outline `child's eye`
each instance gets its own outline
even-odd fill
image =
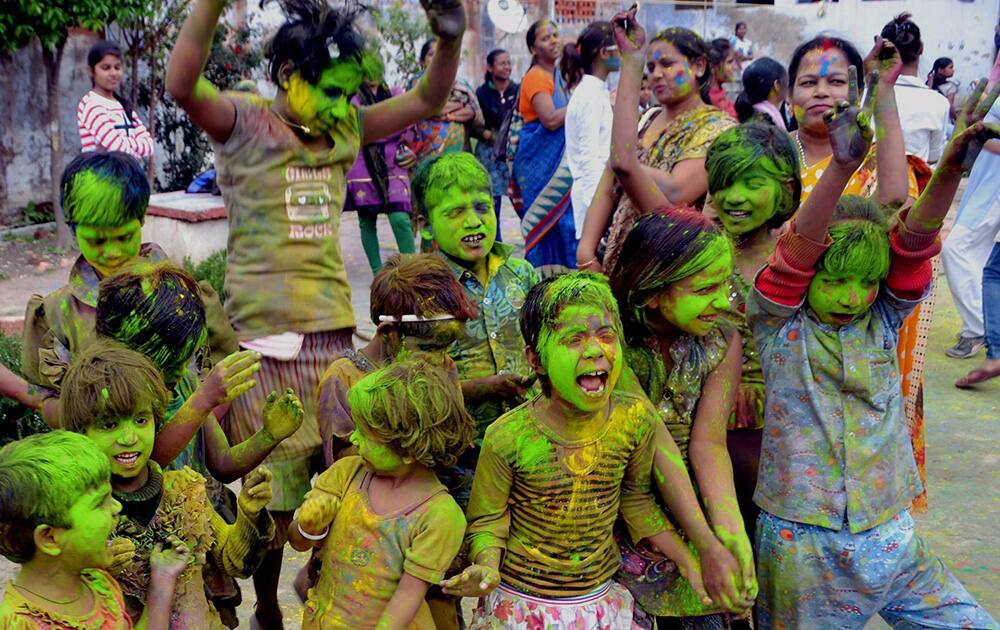
[[[144,426],[150,422],[152,422],[150,418],[146,416],[139,416],[135,418],[135,423],[140,426]]]
[[[324,88],[324,92],[327,97],[331,99],[337,99],[343,95],[343,90],[337,87]]]

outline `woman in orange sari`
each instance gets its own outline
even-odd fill
[[[908,164],[894,94],[893,85],[902,65],[899,55],[892,44],[879,39],[864,61],[852,44],[838,38],[821,36],[800,45],[793,54],[789,66],[790,98],[798,129],[793,135],[801,161],[802,201],[806,199],[830,162],[832,151],[822,116],[838,102],[848,100],[848,72],[852,66],[861,78],[867,70],[880,69],[877,84],[869,87],[880,91],[875,114],[877,142],[845,188],[844,194],[872,197],[888,208],[898,208],[919,195],[918,177],[923,171]],[[905,322],[900,332],[898,354],[905,410],[920,476],[926,489],[923,399],[923,364],[935,297],[933,293]],[[913,504],[916,511],[926,510],[926,491]]]

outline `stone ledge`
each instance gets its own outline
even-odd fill
[[[182,191],[167,192],[151,195],[147,215],[172,219],[189,223],[196,223],[227,218],[226,210],[221,196],[212,195],[207,193],[197,193],[189,194]]]

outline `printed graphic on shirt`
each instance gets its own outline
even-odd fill
[[[331,167],[290,167],[285,170],[284,177],[287,184],[284,195],[286,215],[289,222],[289,239],[317,239],[333,236],[333,229],[330,222],[331,214],[330,206],[333,196],[328,183],[331,177]]]

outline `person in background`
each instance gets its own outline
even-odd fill
[[[648,74],[644,73],[641,85],[640,92],[639,106],[640,112],[644,112],[652,106],[653,102],[652,90],[651,89]]]
[[[742,77],[743,89],[736,99],[734,106],[738,119],[742,123],[754,118],[787,130],[784,116],[781,109],[785,102],[788,90],[788,72],[782,64],[769,57],[764,57],[755,61],[744,69]]]
[[[712,41],[710,45],[709,60],[711,71],[709,98],[712,105],[724,111],[735,118],[736,114],[734,103],[728,99],[724,85],[737,79],[739,72],[739,64],[735,50],[728,40],[720,38]]]
[[[596,191],[610,152],[613,112],[607,81],[608,74],[620,69],[621,62],[610,21],[596,21],[587,26],[580,35],[575,46],[568,47],[563,59],[564,66],[581,70],[583,74],[569,101],[565,121],[566,157],[573,180],[571,192],[576,238],[580,238],[586,211]]]
[[[746,36],[748,29],[746,22],[741,22],[736,23],[734,34],[729,37],[728,40],[735,50],[739,66],[742,71],[746,64],[754,58],[753,49],[753,44]]]
[[[505,160],[497,160],[494,155],[494,147],[498,133],[516,105],[520,85],[511,80],[512,63],[508,51],[499,48],[491,51],[487,56],[487,70],[484,83],[477,88],[476,93],[478,102],[483,114],[484,123],[476,149],[476,156],[491,175],[494,208],[497,218],[497,241],[502,241],[500,220],[501,198],[508,191],[510,172]]]
[[[934,61],[931,72],[928,74],[926,83],[928,87],[938,91],[948,100],[950,108],[949,112],[950,120],[953,122],[956,116],[955,103],[955,98],[959,88],[959,83],[953,78],[954,74],[954,65],[952,59],[945,57],[941,57]]]
[[[154,151],[154,140],[130,104],[118,92],[122,79],[122,51],[116,43],[101,39],[91,47],[87,57],[88,71],[94,87],[81,98],[77,111],[77,121],[83,152],[96,151],[119,151],[138,159],[150,158]]]
[[[951,104],[947,98],[929,87],[918,78],[918,68],[924,48],[919,28],[911,19],[911,14],[905,12],[898,15],[883,27],[881,35],[884,39],[893,43],[900,54],[903,66],[894,88],[899,116],[903,131],[904,142],[907,155],[917,157],[927,164],[934,164],[940,159],[945,141],[946,129],[950,122]]]

